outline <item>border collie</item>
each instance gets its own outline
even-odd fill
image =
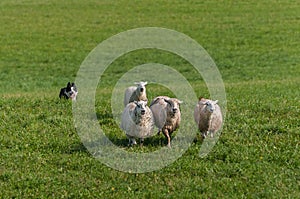
[[[67,87],[61,88],[59,95],[59,98],[63,98],[62,97],[66,99],[69,99],[70,98],[75,101],[78,93],[76,86],[74,82],[72,83],[68,82]]]

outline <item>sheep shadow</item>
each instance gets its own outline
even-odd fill
[[[115,145],[121,148],[131,147],[129,145],[129,141],[124,132],[120,129],[121,130],[113,130],[109,132],[104,132],[106,137]],[[153,136],[145,138],[143,144],[141,144],[145,147],[156,148],[164,147],[167,146],[167,138],[162,134],[164,133],[157,134],[157,128],[154,129],[155,133],[154,132]],[[116,121],[115,120],[114,116],[111,112],[105,111],[101,112],[97,112],[96,115],[100,125],[108,126],[111,129],[118,129],[120,128]],[[193,141],[195,143],[202,143],[203,139],[200,134],[197,134]],[[171,134],[171,141],[177,135],[176,131]],[[137,143],[137,145],[140,146],[140,139],[136,139]],[[133,146],[133,147],[137,147],[137,146]],[[186,138],[181,138],[184,139]]]
[[[160,147],[167,146],[167,139],[162,135],[157,135],[155,134],[151,137],[144,138],[143,144],[142,142],[141,144],[141,139],[137,138],[136,137],[137,145],[131,146],[129,145],[129,141],[125,134],[125,132],[123,135],[119,136],[113,135],[109,135],[107,136],[110,141],[115,145],[122,148],[138,147],[139,146],[148,147],[152,147],[156,148]]]
[[[112,132],[105,133],[105,134],[110,141],[115,145],[119,147],[124,148],[129,147],[129,141],[125,134],[122,130],[118,131]],[[167,145],[167,141],[165,137],[161,134],[159,135],[158,136],[156,132],[152,137],[145,138],[143,144],[143,146],[159,147]],[[117,128],[120,128],[116,121],[114,120],[114,116],[112,113],[106,112],[97,112],[96,115],[99,121],[100,126],[101,125],[106,125],[113,126]],[[136,140],[138,144],[136,145],[140,145],[140,139],[136,139]]]

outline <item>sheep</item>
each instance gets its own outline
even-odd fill
[[[210,135],[210,137],[214,137],[214,134],[220,130],[222,126],[223,120],[221,110],[218,104],[218,100],[212,101],[214,100],[207,99],[200,97],[198,102],[195,107],[194,112],[194,119],[197,125],[199,130],[204,138]]]
[[[183,102],[175,98],[171,98],[166,96],[158,96],[151,101],[150,108],[154,117],[154,122],[158,129],[158,133],[159,135],[161,131],[167,139],[168,144],[166,145],[170,148],[171,147],[170,142],[170,135],[179,127],[181,119],[180,104]]]
[[[140,100],[142,101],[138,101],[130,102],[130,103],[126,105],[122,114],[121,124],[120,126],[122,130],[124,130],[126,135],[129,140],[129,145],[133,145],[137,144],[135,140],[135,138],[140,138],[141,140],[141,145],[143,144],[144,138],[152,136],[154,131],[154,120],[153,115],[150,109],[147,105],[147,102]]]
[[[148,100],[146,94],[146,88],[147,82],[136,82],[134,83],[138,86],[133,86],[129,87],[125,90],[124,101],[124,106],[125,108],[127,104],[134,101],[138,101],[142,100],[147,102]]]

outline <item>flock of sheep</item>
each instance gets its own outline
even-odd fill
[[[136,86],[132,86],[126,89],[124,97],[124,109],[121,120],[121,128],[125,133],[129,141],[129,145],[133,145],[137,144],[135,139],[140,138],[142,145],[144,138],[149,137],[154,135],[154,126],[158,127],[158,135],[161,131],[167,139],[168,143],[168,147],[171,147],[170,143],[171,141],[170,135],[179,127],[181,120],[180,104],[183,102],[175,98],[171,98],[166,96],[159,96],[154,98],[151,102],[149,106],[147,106],[148,101],[146,93],[146,88],[147,82],[137,82]],[[203,137],[209,136],[213,137],[215,133],[221,129],[223,120],[221,110],[218,104],[218,100],[214,101],[204,98],[200,98],[194,109],[194,119]]]

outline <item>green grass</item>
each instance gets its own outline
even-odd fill
[[[1,0],[0,5],[0,185],[0,195],[4,198],[211,198],[300,198],[300,153],[299,149],[300,131],[300,47],[299,43],[300,7],[297,1],[270,0],[262,1],[198,1],[91,1]],[[148,173],[136,174],[125,173],[111,169],[97,160],[85,149],[74,127],[71,102],[57,99],[59,90],[69,81],[75,80],[77,71],[84,59],[97,44],[111,36],[129,29],[149,26],[170,28],[186,34],[201,44],[213,58],[222,75],[226,89],[227,101],[226,120],[222,135],[210,154],[202,159],[198,155],[202,140],[195,141],[184,155],[172,164],[160,170]],[[124,55],[116,60],[104,74],[97,90],[97,113],[99,121],[107,131],[108,137],[120,147],[126,148],[127,140],[113,120],[110,105],[110,97],[114,85],[125,72],[134,66],[151,62],[161,63],[175,68],[188,79],[197,94],[209,97],[207,89],[203,81],[186,61],[170,53],[154,50],[141,50]],[[136,147],[125,149],[131,151],[146,152],[158,149],[165,144],[164,136],[157,136],[147,140],[143,148]],[[149,95],[151,99],[157,94],[173,94],[169,90],[149,84]]]

